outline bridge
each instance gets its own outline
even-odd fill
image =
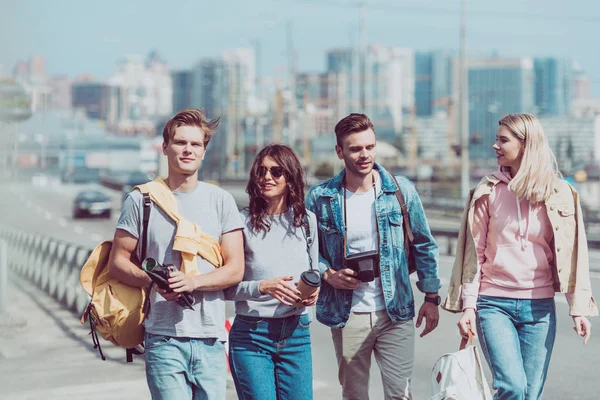
[[[90,399],[148,399],[149,395],[145,382],[143,358],[138,358],[131,364],[126,364],[123,350],[103,341],[107,361],[101,361],[92,345],[88,326],[81,325],[79,318],[89,298],[79,285],[79,271],[91,248],[100,241],[112,237],[118,212],[109,220],[71,220],[71,201],[82,186],[6,183],[4,194],[0,198],[0,241],[6,247],[0,247],[0,272],[6,265],[5,276],[0,273],[0,399],[23,399],[34,398],[57,399],[83,398]],[[557,338],[544,399],[595,399],[600,389],[600,383],[593,368],[600,353],[600,340],[593,337],[585,348],[573,331],[564,296],[557,294],[558,327]],[[416,364],[413,378],[415,399],[427,398],[430,371],[436,359],[444,353],[455,351],[460,340],[455,326],[458,316],[441,311],[439,327],[427,337],[416,340]],[[313,350],[314,387],[315,399],[341,398],[337,377],[336,365],[329,329],[315,321],[311,327]],[[430,205],[426,208],[434,234],[441,247],[440,270],[444,296],[451,270],[458,222],[455,216],[450,216]],[[596,294],[600,293],[600,251],[592,250],[592,287]],[[382,398],[381,381],[374,366],[370,387],[371,398]],[[243,188],[238,185],[229,189],[242,207],[244,198]],[[108,191],[112,196],[115,210],[120,207],[121,193]],[[228,389],[228,399],[236,399],[231,380]],[[230,303],[227,310],[229,318],[234,314]],[[596,248],[597,243],[593,237],[589,246]]]

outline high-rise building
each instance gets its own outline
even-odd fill
[[[109,105],[110,101],[110,88],[108,84],[101,82],[74,82],[72,85],[72,105],[73,109],[80,108],[84,109],[88,118],[95,119],[106,120],[108,116]]]
[[[31,107],[32,111],[43,111],[52,108],[52,89],[48,84],[45,69],[45,60],[43,56],[37,55],[26,61],[17,62],[13,70],[13,77],[17,82],[21,83],[31,98]]]
[[[72,83],[71,79],[67,76],[53,76],[48,78],[48,83],[51,89],[51,108],[61,110],[66,110],[72,108],[72,91],[71,87]]]
[[[173,98],[172,100],[174,112],[177,112],[184,109],[192,107],[193,74],[191,70],[186,70],[182,71],[175,71],[171,73],[173,85]]]
[[[533,60],[527,57],[513,59],[505,58],[494,58],[475,60],[468,60],[468,94],[469,110],[470,158],[492,161],[493,152],[492,147],[498,127],[498,120],[510,113],[534,112],[535,91]]]
[[[556,157],[560,168],[568,173],[581,168],[587,164],[599,163],[600,159],[600,115],[585,115],[577,117],[567,116],[543,116],[539,118],[549,142],[550,146]]]
[[[450,100],[452,93],[452,55],[446,51],[432,51],[430,52],[417,52],[415,55],[415,103],[417,116],[430,116],[440,111],[447,111],[450,104]]]
[[[155,122],[171,116],[173,109],[173,89],[171,75],[165,62],[160,58],[156,52],[151,52],[146,58],[139,56],[127,56],[117,62],[114,75],[109,79],[109,85],[116,89],[111,91],[112,95],[117,95],[121,97],[118,101],[111,100],[111,104],[119,103],[119,112],[115,114],[116,118],[116,130],[122,133],[135,134],[140,133],[148,135],[156,134]]]
[[[586,99],[591,99],[590,81],[588,76],[581,66],[576,62],[575,62],[573,66],[573,100]]]
[[[255,57],[254,50],[250,48],[241,48],[224,50],[221,59],[208,59],[202,60],[192,69],[193,81],[192,102],[193,106],[204,109],[209,118],[220,116],[221,120],[219,132],[212,141],[203,164],[212,170],[230,176],[240,176],[244,173],[246,149],[247,145],[243,127],[247,116],[250,112],[249,107],[251,100],[254,96],[256,78],[255,69]]]
[[[569,114],[571,110],[571,104],[573,96],[573,60],[552,58],[534,58],[535,85],[535,110],[538,115],[552,115],[556,116]]]
[[[38,55],[32,57],[29,61],[29,74],[31,80],[36,81],[43,82],[46,78],[46,59],[42,56]]]
[[[211,59],[202,59],[192,68],[192,75],[193,89],[191,95],[192,106],[198,108],[203,109],[210,119],[223,114],[223,104],[224,102],[222,98],[224,87],[222,76],[223,76],[223,68],[221,60]]]
[[[345,75],[345,114],[356,112],[366,113],[373,121],[377,128],[378,135],[392,139],[402,128],[403,115],[411,110],[414,104],[415,83],[414,60],[413,50],[401,48],[395,48],[373,45],[366,49],[364,57],[364,71],[361,71],[359,52],[353,49],[337,49],[327,52],[327,63],[328,71]]]
[[[323,73],[301,73],[296,76],[296,81],[295,85],[296,93],[296,102],[298,109],[308,111],[307,117],[312,120],[309,122],[304,121],[305,126],[312,126],[320,128],[311,132],[318,134],[327,132],[332,133],[335,123],[345,116],[347,111],[345,94],[346,92],[346,82],[347,74],[339,72],[327,72]]]

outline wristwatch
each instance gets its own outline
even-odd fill
[[[440,305],[441,303],[441,297],[438,295],[434,297],[430,297],[426,296],[425,297],[424,301],[427,302],[432,303],[436,305]]]

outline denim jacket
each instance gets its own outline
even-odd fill
[[[374,164],[381,177],[381,191],[377,194],[375,202],[377,221],[380,234],[380,262],[381,280],[387,312],[393,322],[408,320],[415,316],[414,298],[408,272],[408,264],[404,249],[403,220],[400,205],[395,194],[397,187],[391,175],[380,165]],[[339,270],[344,268],[344,247],[343,194],[342,185],[345,174],[345,169],[330,179],[311,188],[307,196],[306,206],[317,215],[319,246],[319,268],[322,275],[327,269]],[[406,202],[410,218],[411,227],[414,237],[414,250],[418,277],[417,286],[421,292],[438,292],[440,285],[438,274],[438,263],[439,255],[438,246],[431,234],[420,199],[412,182],[399,175],[397,179]],[[325,325],[335,328],[343,328],[349,317],[352,304],[353,290],[336,289],[323,280],[317,304],[317,319]]]

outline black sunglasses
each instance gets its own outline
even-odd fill
[[[267,171],[269,171],[271,176],[276,179],[280,178],[285,172],[284,168],[280,166],[275,166],[268,168],[263,166],[259,166],[261,167],[258,167],[258,177],[262,177],[266,175]]]

